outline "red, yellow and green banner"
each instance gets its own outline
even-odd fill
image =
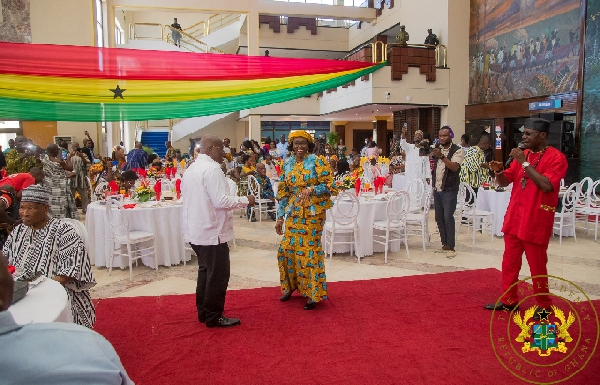
[[[224,113],[292,100],[343,85],[382,67],[385,63],[376,64],[353,61],[309,59],[295,59],[214,54],[34,44],[0,43],[0,120],[85,121],[135,121],[193,117]]]

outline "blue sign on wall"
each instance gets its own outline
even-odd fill
[[[529,103],[529,110],[541,110],[545,109],[562,108],[562,99],[556,99],[556,100],[537,102],[535,102]]]

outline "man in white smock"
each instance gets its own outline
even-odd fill
[[[423,140],[423,135],[422,131],[418,130],[415,133],[415,144],[408,143],[406,140],[406,127],[403,126],[400,144],[401,148],[405,151],[406,155],[405,164],[405,173],[406,179],[404,188],[406,189],[413,180],[420,179],[422,180],[425,186],[425,192],[430,188],[429,183],[431,179],[431,170],[428,156],[419,156],[419,145]]]

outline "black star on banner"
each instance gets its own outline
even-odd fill
[[[116,89],[109,89],[110,91],[114,93],[114,95],[113,99],[115,99],[118,97],[122,98],[120,99],[124,99],[123,96],[123,92],[127,90],[125,89],[121,89],[118,84],[116,87]]]
[[[548,316],[552,313],[545,309],[540,310],[542,311],[538,311],[538,314],[540,318],[540,320],[543,320],[548,321]]]

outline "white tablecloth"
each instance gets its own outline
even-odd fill
[[[152,232],[155,236],[156,251],[158,260],[158,265],[163,266],[177,265],[185,259],[190,261],[191,255],[185,252],[182,228],[182,219],[183,209],[181,205],[167,205],[162,202],[165,207],[143,208],[138,206],[132,209],[127,209],[130,231],[137,230],[141,231]],[[113,248],[111,229],[105,215],[105,206],[95,201],[88,206],[86,218],[86,227],[88,231],[90,260],[94,266],[108,266],[108,261]],[[112,267],[128,268],[128,259],[122,256],[119,261],[116,257]],[[142,261],[145,265],[154,267],[153,257],[143,257]]]
[[[477,195],[477,209],[492,212],[494,215],[494,233],[498,236],[503,236],[502,229],[504,219],[510,199],[511,193],[510,191],[498,192],[496,190],[479,188]]]
[[[8,310],[13,316],[17,324],[60,322],[73,323],[70,303],[67,293],[60,283],[51,279],[47,278],[44,281],[31,288],[23,299],[12,305]]]
[[[374,252],[384,252],[384,245],[373,242],[373,236],[374,232],[373,225],[375,221],[387,219],[387,200],[376,200],[366,201],[363,197],[360,200],[360,211],[357,219],[358,229],[358,250],[357,255],[362,257],[373,255]],[[346,253],[350,251],[350,244],[343,244],[341,245],[334,245],[333,250],[334,253]],[[392,252],[396,252],[400,250],[400,241],[395,241],[390,243],[388,251]],[[336,241],[349,241],[351,237],[341,234],[336,234]],[[350,205],[350,202],[343,202],[337,203],[342,205],[342,210],[344,212],[343,205]],[[330,209],[327,212],[327,220],[330,220]],[[328,253],[328,250],[324,249],[325,253]],[[324,246],[324,241],[321,242]],[[378,231],[378,233],[385,234]]]
[[[395,174],[393,175],[392,184],[392,188],[399,191],[405,191],[406,187],[406,178],[405,174]]]
[[[495,235],[500,236],[504,236],[501,230],[503,225],[505,216],[510,199],[511,191],[498,192],[494,190],[486,190],[479,188],[477,195],[477,208],[481,210],[490,211],[494,212],[494,223]],[[573,236],[572,228],[565,226],[563,229],[563,236]],[[554,230],[554,234],[559,234],[559,230]]]

